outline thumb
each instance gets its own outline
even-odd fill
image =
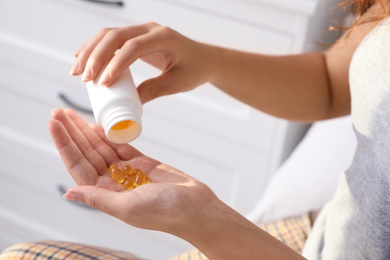
[[[179,70],[176,70],[164,73],[157,77],[146,80],[139,85],[137,89],[141,100],[142,104],[144,104],[152,100],[165,95],[169,95],[174,94],[188,90],[187,86],[189,82],[188,81]]]
[[[121,209],[120,205],[117,205],[121,194],[122,193],[93,186],[78,186],[70,189],[62,196],[66,199],[73,201],[79,201],[84,203],[93,208],[97,209],[106,213],[113,216],[118,216],[119,214],[118,209]]]

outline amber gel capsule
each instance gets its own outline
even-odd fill
[[[113,180],[119,183],[122,183],[123,182],[125,178],[125,174],[118,168],[112,168],[110,171],[111,176]]]
[[[130,189],[135,188],[135,176],[131,174],[126,174],[124,178],[123,184],[126,189]]]
[[[115,168],[119,168],[120,167],[116,164],[112,164],[109,166],[109,170],[111,173],[111,169]]]
[[[146,175],[140,170],[139,169],[135,169],[133,172],[133,173],[135,177],[135,184],[136,186],[140,186],[145,184],[148,183],[148,179]]]
[[[109,140],[115,143],[127,143],[137,138],[140,134],[142,130],[142,124],[141,120],[142,112],[142,105],[136,88],[129,69],[125,69],[116,81],[108,87],[99,85],[100,74],[94,81],[90,81],[86,83],[89,97],[93,112],[97,123],[104,128],[104,131]]]
[[[125,174],[132,174],[133,172],[133,170],[131,166],[127,165],[126,164],[123,168],[124,175]]]
[[[111,175],[111,178],[115,181],[121,184],[127,189],[129,190],[137,187],[142,185],[150,183],[150,182],[147,176],[139,169],[135,169],[133,170],[131,166],[127,165],[123,166],[122,171],[117,164],[113,164],[109,166],[109,170]]]

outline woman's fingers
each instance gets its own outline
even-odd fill
[[[158,161],[146,156],[132,146],[128,144],[116,144],[109,141],[106,136],[104,132],[101,128],[96,125],[91,125],[90,127],[95,130],[98,135],[109,145],[115,150],[120,160],[125,161],[130,164],[132,168],[139,168],[150,177],[153,179],[155,175],[158,175],[158,169],[162,163]]]
[[[100,72],[104,65],[114,56],[116,51],[120,48],[123,43],[123,39],[114,32],[120,29],[116,28],[116,29],[107,30],[103,36],[104,37],[95,37],[97,38],[92,50],[90,48],[85,54],[89,56],[83,57],[83,61],[85,64],[84,72],[82,78],[83,81],[86,82],[95,79]]]
[[[132,35],[128,34],[123,37],[117,36],[119,38],[127,38],[127,40],[122,43],[118,52],[110,60],[107,66],[101,76],[99,83],[101,85],[108,86],[114,82],[122,72],[139,58],[145,57],[151,55],[151,54],[173,52],[174,47],[169,41],[170,37],[169,34],[172,30],[166,27],[158,26],[154,24],[148,24],[148,26],[140,27],[145,31],[141,34],[137,35]],[[92,60],[103,59],[103,55],[99,56],[94,56],[94,52],[90,57]],[[171,64],[167,60],[163,60],[165,64]],[[161,64],[160,65],[160,69],[165,69]],[[106,51],[107,48],[102,50],[102,53]],[[116,33],[118,31],[112,31],[112,34]],[[133,30],[133,27],[129,28]],[[122,33],[126,35],[126,32]]]
[[[107,28],[100,31],[77,52],[77,60],[75,64],[78,74],[84,71],[83,76],[83,81],[95,80],[99,77],[99,84],[109,86],[117,79],[120,74],[139,58],[162,70],[162,74],[158,77],[146,81],[141,84],[139,90],[141,101],[145,103],[160,96],[172,94],[189,90],[209,80],[209,62],[206,58],[210,57],[208,50],[210,48],[202,48],[203,45],[193,41],[176,32],[168,27],[163,26],[153,23],[147,23],[140,25],[123,27],[119,28]]]
[[[102,139],[99,134],[97,134],[96,130],[92,129],[79,115],[72,110],[69,109],[64,111],[80,130],[84,135],[88,141],[95,150],[105,161],[107,166],[119,160],[118,156],[114,149],[109,145],[107,141]],[[97,127],[100,128],[102,132],[102,127]]]
[[[53,119],[60,121],[65,128],[73,142],[75,143],[86,160],[88,160],[92,166],[96,169],[97,173],[101,174],[107,171],[107,164],[105,160],[94,148],[80,129],[75,123],[67,114],[64,110],[60,109],[54,109],[51,113]]]
[[[188,73],[184,73],[179,69],[177,68],[172,70],[167,73],[164,73],[157,77],[146,80],[140,84],[137,88],[142,105],[152,100],[165,95],[169,95],[177,93],[186,91],[186,89],[183,89],[183,86],[190,86],[188,90],[193,86],[190,81],[190,77],[188,77]]]
[[[144,155],[136,149],[131,146],[127,144],[116,144],[109,141],[102,128],[96,125],[96,124],[89,125],[99,136],[103,141],[113,149],[119,158],[120,160],[127,161],[139,157]]]
[[[97,209],[120,219],[124,219],[126,211],[123,206],[128,206],[129,202],[124,196],[126,195],[120,192],[94,186],[78,186],[72,188],[65,193],[64,196],[65,199],[76,201],[80,201],[88,205],[93,208]]]
[[[66,167],[73,178],[79,185],[95,185],[98,178],[98,174],[96,170],[84,156],[78,147],[72,139],[68,132],[61,122],[57,120],[50,120],[49,123],[49,129],[54,143]]]
[[[175,38],[174,34],[178,34],[174,30],[154,23],[144,23],[146,24],[116,28],[105,28],[101,30],[78,51],[76,61],[72,69],[71,74],[76,75],[83,73],[82,81],[87,81],[94,80],[101,74],[99,84],[108,86],[114,82],[124,69],[128,68],[136,59],[155,55],[161,59],[152,58],[152,64],[162,69],[166,69],[166,65],[172,65],[172,61],[168,61],[164,55],[167,53],[174,53],[175,46],[170,39]],[[168,55],[170,60],[174,57],[172,55]],[[105,67],[104,72],[101,70]]]
[[[104,66],[114,57],[117,50],[121,49],[124,44],[129,40],[148,33],[152,27],[157,25],[153,23],[147,23],[147,24],[117,28],[106,28],[102,29],[77,52],[77,59],[74,66],[78,68],[77,73],[72,73],[76,71],[72,69],[71,74],[76,75],[83,73],[82,81],[87,81],[94,80],[99,74]],[[129,66],[132,63],[128,63]]]
[[[88,41],[75,53],[76,59],[76,60],[69,74],[76,75],[74,76],[79,75],[83,73],[85,69],[86,64],[89,57],[96,46],[106,34],[109,31],[113,29],[114,28],[103,28]]]

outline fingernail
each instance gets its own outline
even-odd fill
[[[50,119],[49,121],[48,119],[48,126],[50,130],[52,125],[50,124],[55,121],[54,120],[54,119]]]
[[[58,111],[60,110],[57,108],[53,108],[55,109],[50,110],[50,115],[53,119],[54,117],[54,116],[57,112]]]
[[[78,71],[79,67],[79,63],[77,60],[71,69],[70,74],[72,75],[76,75]]]
[[[98,83],[99,85],[104,86],[108,86],[111,80],[111,75],[106,69],[100,78],[100,79]]]
[[[91,80],[91,77],[92,73],[91,68],[90,70],[89,68],[85,70],[82,77],[82,81],[86,82]]]
[[[80,48],[79,50],[77,50],[74,54],[75,57],[77,58],[80,52]]]
[[[78,194],[77,193],[68,191],[69,192],[66,192],[63,196],[63,198],[68,200],[75,201],[81,201],[81,196]]]

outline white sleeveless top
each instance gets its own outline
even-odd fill
[[[358,143],[357,149],[351,166],[341,177],[334,197],[323,209],[315,224],[303,251],[303,255],[310,260],[334,260],[345,259],[349,260],[390,259],[390,17],[387,17],[380,23],[366,36],[357,49],[352,59],[349,74],[352,102],[352,120]]]

